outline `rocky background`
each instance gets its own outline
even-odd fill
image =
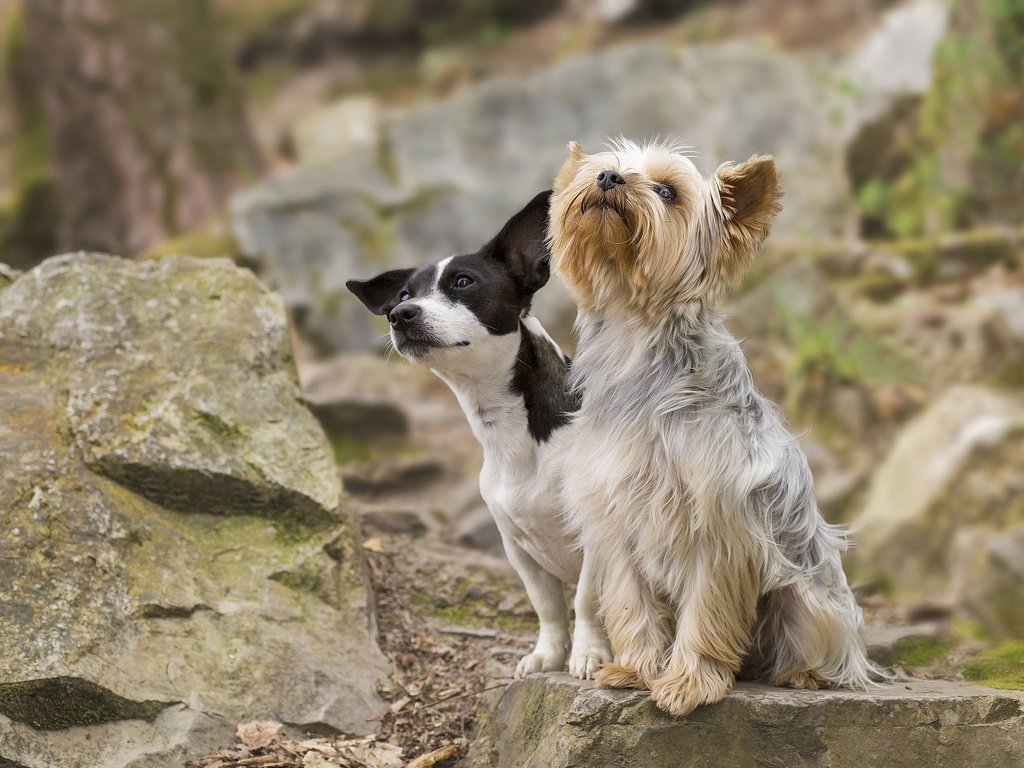
[[[1024,8],[1018,0],[864,0],[800,4],[769,0],[723,2],[440,0],[2,0],[4,98],[0,104],[0,627],[0,765],[17,768],[193,766],[614,765],[670,765],[682,753],[716,766],[747,765],[753,753],[777,765],[835,765],[862,757],[866,737],[888,765],[1011,765],[1024,754],[1024,285]],[[784,211],[763,255],[727,310],[762,390],[784,407],[810,458],[823,513],[856,529],[860,545],[845,561],[867,615],[872,652],[901,682],[872,698],[747,688],[686,726],[660,717],[641,694],[597,694],[559,677],[504,685],[536,622],[476,490],[480,453],[450,392],[428,373],[382,356],[383,327],[344,291],[344,280],[475,248],[554,175],[572,138],[591,151],[615,135],[677,137],[693,146],[704,169],[760,151],[776,155],[786,187]],[[571,350],[573,306],[554,282],[540,294],[536,310],[549,330]],[[704,738],[728,732],[728,751]]]

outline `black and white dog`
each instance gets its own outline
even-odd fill
[[[586,680],[613,657],[598,612],[589,568],[563,514],[560,495],[563,463],[574,433],[570,416],[580,405],[567,383],[570,362],[529,311],[533,295],[548,281],[550,255],[546,243],[550,192],[543,192],[512,217],[492,240],[475,253],[450,257],[420,268],[391,270],[366,281],[351,280],[346,285],[371,312],[389,317],[393,346],[407,359],[426,366],[449,385],[457,397],[485,454],[480,480],[481,493],[497,523],[508,558],[522,580],[539,618],[540,630],[535,649],[518,663],[516,676],[563,669],[570,642],[564,585],[576,583],[575,620],[569,673]]]

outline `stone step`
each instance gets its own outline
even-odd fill
[[[944,681],[901,682],[870,691],[798,691],[742,682],[723,702],[699,709],[687,718],[674,718],[656,709],[646,692],[605,690],[561,674],[536,676],[509,684],[483,719],[479,737],[464,764],[465,768],[826,768],[901,768],[908,766],[935,768],[1024,768],[1024,694]]]

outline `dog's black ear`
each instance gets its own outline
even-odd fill
[[[547,237],[551,191],[547,190],[538,194],[520,211],[509,220],[495,238],[484,248],[496,259],[504,263],[524,294],[531,295],[546,284],[550,276],[550,251],[547,244]]]
[[[414,269],[408,268],[388,271],[367,280],[350,280],[346,282],[346,288],[351,292],[374,314],[383,315],[388,305],[398,304],[398,294],[406,284]]]

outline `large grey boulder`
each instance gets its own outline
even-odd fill
[[[933,55],[948,26],[948,6],[941,0],[911,0],[900,4],[882,16],[881,23],[850,55],[838,70],[844,83],[843,92],[851,95],[845,100],[842,128],[846,138],[865,124],[877,120],[908,97],[921,96],[929,90],[933,75]]]
[[[939,595],[952,596],[956,534],[966,527],[996,533],[1024,523],[1024,397],[1017,393],[967,385],[950,388],[902,430],[885,461],[874,474],[864,507],[851,522],[861,546],[850,552],[850,562],[860,575],[872,576],[889,586],[897,597],[911,599]]]
[[[800,57],[750,41],[677,49],[655,43],[623,46],[567,60],[525,79],[495,78],[458,92],[448,99],[382,115],[377,149],[360,148],[333,162],[281,174],[232,199],[232,228],[244,252],[260,264],[264,275],[279,289],[309,335],[329,349],[369,348],[385,331],[344,288],[344,281],[391,267],[416,264],[475,249],[536,192],[549,186],[573,138],[589,151],[598,151],[609,136],[680,138],[699,151],[698,164],[710,173],[722,161],[744,159],[755,151],[775,154],[786,184],[785,206],[775,228],[776,236],[839,236],[853,232],[857,210],[846,179],[844,141],[894,100],[927,87],[933,39],[910,24],[900,24],[871,50],[898,51],[905,64],[898,79],[878,80],[855,58],[823,68],[819,57]],[[563,341],[575,313],[563,289],[553,283],[537,297],[538,313]],[[941,2],[927,2],[929,28],[941,26],[946,14]],[[847,91],[836,84],[848,70],[858,87]]]
[[[360,734],[383,708],[374,685],[387,671],[376,638],[361,555],[347,511],[339,505],[340,487],[329,444],[301,400],[282,302],[251,275],[224,260],[173,258],[141,264],[106,256],[80,254],[50,259],[0,292],[0,514],[0,581],[5,592],[0,631],[0,757],[31,768],[180,766],[186,757],[230,741],[236,721],[266,716],[297,725],[319,724]]]
[[[700,709],[687,718],[673,718],[655,709],[647,693],[602,690],[564,675],[542,675],[511,683],[499,699],[463,768],[587,768],[606,765],[621,768],[743,768],[755,765],[767,768],[928,765],[937,768],[1004,768],[1024,762],[1024,694],[940,681],[902,683],[865,693],[846,691],[794,691],[743,682],[720,703]]]
[[[1004,531],[994,531],[983,528],[967,528],[957,533],[953,549],[953,572],[954,594],[959,610],[967,617],[974,620],[995,637],[1010,640],[1024,639],[1024,521]]]

